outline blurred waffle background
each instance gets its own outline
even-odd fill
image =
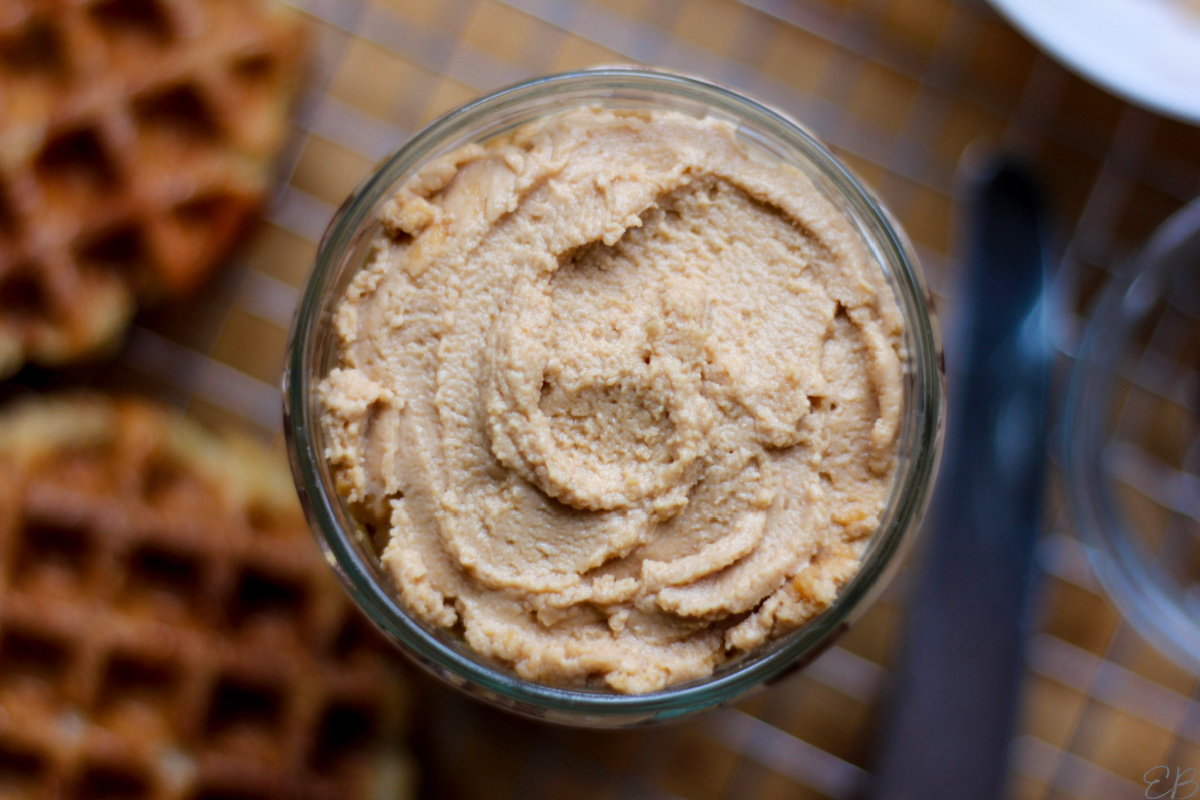
[[[54,372],[29,367],[3,389],[6,395],[83,384],[154,395],[219,428],[243,431],[283,452],[279,389],[288,326],[324,228],[338,205],[372,167],[430,119],[478,94],[528,77],[604,63],[635,62],[695,72],[765,99],[801,119],[874,188],[912,236],[947,331],[953,331],[958,246],[954,169],[966,146],[980,139],[1011,146],[1030,155],[1048,190],[1057,238],[1054,257],[1067,296],[1057,344],[1068,367],[1089,306],[1112,272],[1170,214],[1200,192],[1200,130],[1131,106],[1082,80],[1043,54],[979,0],[292,0],[310,23],[312,57],[275,194],[231,263],[195,300],[141,314],[115,360]],[[588,732],[545,727],[481,707],[413,674],[419,688],[413,742],[420,763],[422,796],[450,798],[851,798],[860,784],[903,617],[906,571],[841,642],[802,673],[750,701],[675,725],[628,732]],[[1062,505],[1056,472],[1038,561],[1042,570],[1036,633],[1029,642],[1019,735],[1011,749],[1011,798],[1136,798],[1147,790],[1142,775],[1159,764],[1200,767],[1199,681],[1150,647],[1102,594]],[[0,797],[19,762],[0,745]],[[0,647],[0,681],[10,668]]]

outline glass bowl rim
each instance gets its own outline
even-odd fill
[[[451,683],[519,713],[562,722],[615,725],[665,719],[722,704],[783,677],[818,654],[890,572],[926,507],[940,456],[944,416],[944,384],[939,333],[915,256],[898,226],[870,192],[819,140],[791,117],[730,88],[685,74],[634,67],[606,67],[535,78],[489,93],[452,110],[421,129],[375,169],[344,202],[328,225],[290,330],[283,381],[284,431],[297,489],[311,528],[327,559],[356,604],[385,636],[423,667]],[[788,141],[870,224],[888,258],[889,287],[896,293],[914,348],[908,355],[916,371],[917,396],[904,399],[918,407],[913,452],[901,486],[895,488],[890,527],[876,531],[859,568],[828,609],[799,628],[757,649],[771,652],[725,671],[643,695],[557,687],[526,680],[481,657],[472,661],[428,632],[366,571],[346,532],[341,530],[331,504],[339,500],[322,479],[314,439],[316,424],[310,404],[315,387],[308,367],[329,282],[345,252],[377,203],[394,191],[404,173],[420,165],[437,144],[483,116],[558,92],[581,88],[659,92],[722,110],[747,123],[752,121],[787,135]]]
[[[1165,299],[1170,270],[1179,268],[1180,249],[1200,249],[1200,198],[1196,198],[1172,214],[1110,279],[1091,310],[1070,373],[1063,409],[1059,447],[1063,460],[1063,477],[1072,525],[1082,538],[1093,571],[1105,590],[1145,638],[1183,667],[1200,675],[1200,624],[1181,600],[1178,582],[1150,557],[1130,529],[1127,515],[1122,512],[1104,467],[1104,451],[1110,436],[1106,419],[1120,377],[1116,372],[1132,345],[1131,334],[1155,303]]]

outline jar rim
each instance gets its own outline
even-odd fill
[[[427,669],[459,687],[519,713],[560,722],[597,725],[627,725],[667,719],[728,702],[761,685],[769,685],[814,658],[885,583],[926,506],[940,456],[944,406],[940,337],[912,248],[881,204],[817,138],[788,116],[734,90],[692,76],[642,68],[608,67],[536,78],[489,93],[449,112],[419,131],[369,175],[336,212],[318,248],[315,265],[292,324],[283,381],[284,427],[294,476],[304,510],[326,556],[354,601],[383,633]],[[398,599],[375,579],[340,518],[342,502],[333,490],[318,442],[319,426],[314,400],[320,376],[313,375],[321,331],[329,332],[331,290],[349,252],[361,244],[363,228],[376,208],[443,143],[484,119],[534,101],[558,97],[571,104],[546,110],[546,114],[585,104],[564,99],[571,90],[586,90],[596,96],[593,102],[631,92],[663,94],[732,116],[744,125],[777,136],[832,184],[873,236],[887,263],[880,263],[905,321],[906,361],[911,362],[914,392],[906,389],[904,415],[913,450],[900,460],[887,508],[856,571],[829,608],[794,631],[761,646],[727,670],[645,694],[563,688],[521,679],[500,665],[450,646],[404,610]]]

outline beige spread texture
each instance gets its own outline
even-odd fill
[[[722,661],[793,629],[827,607],[853,572],[891,492],[902,403],[901,318],[881,273],[845,217],[796,170],[751,159],[728,124],[666,112],[616,112],[590,108],[552,116],[498,140],[463,148],[429,165],[384,207],[380,237],[334,315],[340,363],[320,385],[327,458],[355,516],[374,533],[400,599],[416,617],[459,633],[475,651],[510,666],[523,678],[556,685],[601,685],[636,694],[707,675]]]

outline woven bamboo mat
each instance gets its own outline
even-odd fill
[[[245,428],[282,448],[279,384],[288,325],[326,223],[343,198],[374,165],[426,122],[479,93],[535,75],[604,63],[637,62],[696,72],[764,98],[801,118],[876,189],[915,241],[944,322],[953,321],[957,239],[954,170],[964,147],[979,138],[1021,149],[1034,159],[1048,187],[1059,233],[1056,257],[1073,309],[1059,332],[1064,364],[1070,361],[1085,310],[1110,273],[1168,215],[1200,190],[1200,130],[1157,117],[1096,90],[1040,53],[978,0],[293,0],[312,19],[316,56],[278,193],[232,267],[195,303],[142,317],[118,361],[72,379],[155,393],[218,425]],[[514,719],[429,685],[417,734],[427,796],[451,798],[852,798],[868,764],[869,746],[903,612],[904,572],[881,600],[836,646],[800,675],[737,707],[671,726],[619,733],[562,730]],[[1099,591],[1054,491],[1039,561],[1044,571],[1037,634],[1029,643],[1020,735],[1011,753],[1013,798],[1137,798],[1147,790],[1141,776],[1157,764],[1200,768],[1199,682],[1146,644]]]

